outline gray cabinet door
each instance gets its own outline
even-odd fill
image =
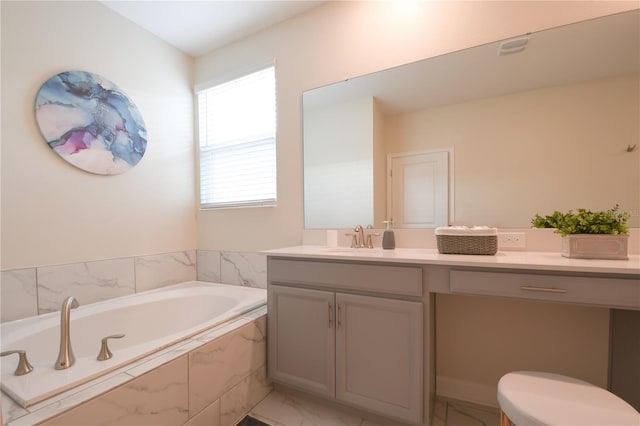
[[[276,285],[270,285],[269,290],[268,323],[269,356],[268,363],[271,380],[288,384],[316,394],[333,398],[335,391],[335,364],[334,293],[330,292],[295,288]]]
[[[389,416],[413,422],[420,422],[422,418],[422,387],[423,308],[422,303],[337,293],[336,298],[336,399],[344,401]]]

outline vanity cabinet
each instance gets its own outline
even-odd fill
[[[421,420],[422,382],[422,303],[374,297],[336,293],[336,399],[389,416],[410,421],[417,421]]]
[[[640,309],[640,289],[637,279],[586,276],[580,275],[539,274],[506,272],[494,272],[462,270],[451,270],[449,279],[451,292],[465,294],[488,296],[506,297],[520,299],[599,306],[627,309]]]
[[[286,383],[322,396],[333,397],[335,390],[335,342],[334,313],[335,299],[334,294],[330,292],[273,285],[269,288],[268,324],[269,348],[269,373],[272,380]]]
[[[277,384],[310,392],[337,403],[346,404],[387,417],[380,424],[396,424],[391,418],[413,426],[426,426],[442,422],[442,411],[435,412],[433,401],[437,390],[442,396],[494,405],[499,377],[516,368],[534,370],[559,368],[556,372],[589,381],[606,382],[608,368],[613,385],[616,371],[628,379],[630,367],[614,355],[630,351],[613,346],[611,358],[622,370],[607,366],[606,311],[594,307],[640,311],[640,257],[632,254],[628,262],[620,261],[567,259],[557,254],[503,252],[496,256],[467,256],[441,255],[436,250],[418,249],[375,250],[303,246],[270,250],[267,257],[269,296],[268,325],[268,366],[271,379]],[[440,315],[439,377],[436,381],[436,344],[435,303],[437,298]],[[494,348],[495,335],[504,345],[497,357]],[[626,395],[638,394],[636,385],[629,390],[617,388]],[[567,321],[563,326],[548,333],[555,321]],[[551,304],[567,305],[573,309],[552,309]],[[538,315],[549,315],[549,321],[534,321]],[[510,310],[516,307],[527,307],[522,315]],[[539,302],[518,306],[518,300]],[[534,352],[521,350],[523,346],[537,348]],[[470,378],[472,369],[482,373]],[[578,305],[590,309],[577,311]],[[506,308],[492,314],[494,308]]]
[[[313,269],[327,269],[327,274],[308,274],[300,276],[293,270],[279,269],[276,261],[276,271],[272,274],[273,261],[270,260],[268,340],[269,344],[268,361],[270,378],[275,382],[287,385],[382,415],[413,423],[421,423],[423,399],[423,302],[401,299],[367,290],[367,285],[355,278],[357,291],[348,291],[346,279],[362,265],[337,264],[338,270],[342,269],[345,276],[331,275],[329,269],[335,271],[334,265],[314,262],[292,262],[305,264]],[[421,268],[391,268],[382,275],[388,279],[396,272],[421,280]],[[371,288],[381,288],[380,278],[371,277]],[[392,280],[387,282],[387,287],[392,289],[400,282]],[[298,276],[298,283],[291,280],[292,276]],[[400,292],[406,286],[399,284]]]

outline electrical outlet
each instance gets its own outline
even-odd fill
[[[525,234],[521,232],[513,232],[511,233],[498,233],[498,246],[501,248],[525,248]]]

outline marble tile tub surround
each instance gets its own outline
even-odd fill
[[[29,268],[9,270],[3,270],[0,277],[1,305],[0,313],[2,322],[58,311],[65,297],[72,295],[82,304],[87,304],[196,279],[196,254],[194,250],[136,257],[102,260],[50,266],[40,266]]]
[[[215,282],[267,289],[267,278],[266,255],[261,253],[249,252],[237,252],[219,251],[197,250],[197,280]]]
[[[266,305],[236,319],[200,334],[78,387],[25,409],[20,407],[2,393],[2,421],[9,426],[41,424],[46,425],[73,425],[98,424],[121,425],[164,424],[193,426],[206,424],[213,426],[233,426],[272,390],[271,385],[266,377]]]
[[[196,280],[261,288],[266,288],[266,256],[260,253],[193,250],[136,257],[84,262],[61,265],[25,268],[2,271],[0,279],[1,302],[0,319],[4,322],[57,311],[66,296],[72,295],[85,304],[149,290],[186,281]]]

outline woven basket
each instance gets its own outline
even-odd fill
[[[436,235],[438,251],[442,254],[458,254],[481,255],[495,255],[497,251],[497,235],[486,236],[458,235]]]

